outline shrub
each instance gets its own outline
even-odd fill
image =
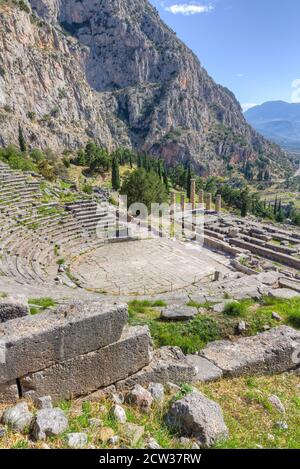
[[[30,9],[27,4],[26,4],[24,0],[19,0],[19,7],[21,10],[27,12],[25,13],[30,13],[31,10]]]
[[[34,121],[36,117],[36,113],[34,111],[30,111],[27,113],[27,117],[32,121]]]
[[[83,188],[83,192],[89,195],[91,195],[93,192],[93,186],[90,184],[84,184]]]
[[[231,302],[226,305],[223,312],[224,312],[225,315],[232,317],[242,317],[246,315],[247,309],[246,305],[243,303]]]

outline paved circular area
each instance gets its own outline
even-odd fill
[[[109,244],[80,256],[71,264],[71,273],[78,278],[84,288],[110,294],[132,294],[141,295],[174,291],[186,288],[218,270],[227,271],[225,258],[212,253],[204,249],[194,248],[188,248],[185,243],[166,239],[153,239]]]

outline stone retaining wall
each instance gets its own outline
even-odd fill
[[[134,374],[149,364],[151,359],[151,338],[147,327],[131,327],[126,326],[128,316],[127,305],[92,302],[83,304],[78,303],[61,307],[54,312],[43,313],[35,316],[29,316],[10,320],[0,325],[0,402],[13,402],[29,393],[35,396],[50,395],[56,401],[83,395],[125,379]]]
[[[277,252],[275,252],[269,249],[243,241],[240,239],[235,239],[231,238],[229,241],[231,245],[245,249],[253,253],[273,261],[278,262],[293,268],[300,270],[300,259],[287,255]]]

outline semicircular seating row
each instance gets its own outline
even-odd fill
[[[44,203],[40,189],[42,178],[10,169],[5,163],[0,162],[0,274],[13,278],[16,282],[24,284],[39,283],[55,284],[58,280],[57,275],[58,269],[57,262],[59,258],[71,257],[103,244],[103,240],[95,237],[97,217],[92,214],[91,207],[97,207],[96,203],[92,201],[86,202],[82,201],[70,207],[65,207],[58,202]],[[104,216],[100,212],[98,219]]]

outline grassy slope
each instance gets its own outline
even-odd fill
[[[241,378],[230,380],[225,379],[218,382],[197,386],[206,396],[215,400],[221,405],[230,434],[228,441],[217,444],[216,448],[300,448],[300,376],[286,375],[249,378]],[[123,426],[117,423],[111,414],[112,403],[108,400],[99,399],[95,402],[85,402],[81,400],[61,404],[69,418],[70,426],[68,432],[87,432],[89,440],[88,447],[108,448],[113,446],[100,441],[101,429],[92,428],[89,424],[90,417],[101,418],[103,426],[112,428],[114,432],[120,439],[116,447],[132,447]],[[163,448],[183,448],[177,435],[171,433],[164,423],[164,417],[171,400],[175,396],[167,395],[163,407],[155,406],[150,414],[144,414],[131,407],[125,406],[128,421],[145,427],[145,434],[135,447],[141,448],[145,446],[145,442],[150,436],[156,439]],[[43,443],[33,443],[29,437],[8,431],[5,437],[0,439],[0,448],[43,448]],[[269,404],[268,397],[273,394],[278,395],[286,409],[286,414],[282,415]],[[52,448],[66,448],[66,434],[59,437],[52,438],[47,441],[48,446]],[[280,430],[277,426],[278,421],[285,421],[289,426],[288,430]],[[179,393],[175,398],[180,397]]]
[[[280,324],[287,324],[300,328],[300,299],[296,299],[288,301],[282,301],[266,297],[259,304],[251,300],[246,300],[238,303],[238,308],[228,308],[225,314],[217,314],[213,312],[210,304],[200,305],[191,302],[187,305],[201,308],[201,311],[206,310],[187,323],[177,322],[165,322],[160,320],[160,308],[155,306],[161,305],[148,301],[133,301],[129,303],[129,308],[130,324],[135,325],[148,325],[156,347],[168,345],[177,346],[181,347],[185,353],[195,353],[211,341],[229,337],[235,334],[235,330],[238,322],[242,319],[246,322],[247,326],[246,335],[253,335],[265,330],[265,326],[274,327]],[[272,312],[276,312],[282,317],[283,321],[279,323],[272,316]]]
[[[223,409],[225,420],[230,432],[228,441],[218,443],[217,448],[300,448],[300,376],[291,374],[231,379],[223,379],[215,383],[199,384],[195,386],[208,397],[218,402]],[[238,320],[242,317],[248,325],[247,335],[251,335],[261,331],[265,325],[274,326],[279,324],[272,317],[272,312],[278,312],[283,318],[283,323],[300,327],[300,300],[280,301],[266,297],[260,304],[249,300],[241,303],[239,308],[228,308],[224,314],[212,313],[208,304],[204,305],[206,309],[205,314],[201,314],[189,323],[166,323],[159,319],[159,311],[165,304],[161,301],[132,301],[129,306],[131,324],[149,324],[156,345],[179,345],[187,352],[194,352],[211,340],[232,335]],[[100,418],[103,426],[112,428],[120,438],[116,447],[132,447],[125,430],[111,415],[112,401],[99,397],[96,401],[87,402],[82,399],[68,403],[64,402],[60,405],[69,417],[70,425],[68,432],[87,432],[89,440],[89,447],[103,448],[112,447],[107,443],[100,442],[101,429],[92,428],[89,424],[89,418]],[[144,414],[129,406],[125,405],[128,421],[145,427],[145,434],[135,447],[144,447],[148,437],[154,437],[163,448],[182,448],[177,435],[171,433],[165,424],[164,417],[172,399],[181,397],[180,393],[175,396],[167,395],[163,406],[155,405],[150,414]],[[27,435],[21,435],[8,430],[7,435],[0,439],[0,448],[42,448],[44,443],[33,443]],[[286,409],[286,414],[281,414],[270,405],[268,399],[271,394],[275,394],[280,398]],[[66,434],[46,441],[49,447],[58,448],[66,448]],[[282,420],[288,424],[288,430],[279,429],[277,423]],[[45,306],[46,299],[41,299],[41,307]],[[188,386],[183,386],[182,390],[186,392]],[[38,300],[31,300],[36,304]]]

